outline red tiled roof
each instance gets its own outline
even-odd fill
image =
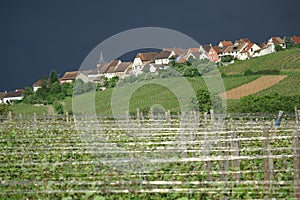
[[[160,59],[169,58],[169,56],[170,56],[172,52],[168,51],[161,51],[155,59]]]
[[[199,52],[200,48],[190,48],[188,49],[192,52]]]
[[[106,72],[104,73],[114,73],[115,70],[118,65],[119,65],[120,61],[121,60],[113,60],[109,65]]]
[[[41,79],[37,81],[33,84],[33,87],[40,87],[43,83],[43,82],[47,80],[43,80]]]
[[[63,80],[75,80],[78,74],[78,71],[73,71],[69,72],[66,72],[62,78],[60,79]]]
[[[295,43],[295,44],[299,44],[300,42],[300,36],[293,36],[292,38]]]
[[[220,42],[223,47],[230,46],[234,44],[230,41],[222,41]]]
[[[100,65],[99,65],[96,70],[93,71],[93,74],[99,74],[97,73],[101,74],[106,73],[109,67],[110,63],[105,63]]]
[[[136,56],[136,58],[139,58],[143,61],[153,61],[158,54],[157,52],[148,52],[146,53],[138,53]]]
[[[114,72],[125,72],[127,69],[132,63],[130,62],[124,62],[120,64],[119,64],[115,70]]]
[[[23,91],[14,91],[12,92],[5,92],[3,96],[1,97],[4,98],[15,97],[19,97],[23,95]]]
[[[242,38],[238,40],[236,40],[236,43],[251,43],[251,41],[247,38]]]
[[[172,52],[172,51],[177,55],[182,55],[183,54],[188,50],[184,49],[178,48],[172,47],[174,48],[163,48],[163,51],[168,51]]]
[[[212,46],[211,48],[217,53],[221,52],[221,48],[218,46]]]
[[[254,44],[255,43],[251,43],[249,44],[243,49],[242,53],[248,52],[252,47]]]
[[[206,52],[210,52],[209,51],[211,47],[211,45],[202,45],[202,47]]]
[[[238,51],[236,52],[240,52],[244,47],[245,49],[245,45],[246,43],[244,42],[242,42],[231,46],[227,46],[226,48],[221,51],[224,53],[228,53]]]
[[[279,37],[272,37],[272,39],[271,37],[272,41],[275,45],[278,44],[284,44],[284,40]]]

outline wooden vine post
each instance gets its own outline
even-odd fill
[[[270,142],[269,136],[269,132],[264,126],[263,131],[263,138],[264,136],[263,143],[263,147],[264,165],[264,178],[266,185],[266,189],[268,189],[269,193],[269,197],[270,199],[273,192],[273,187],[272,183],[274,175],[273,165],[273,161],[272,156]]]
[[[12,112],[10,110],[8,113],[8,117],[9,121],[12,121]]]
[[[137,108],[136,112],[137,122],[139,125],[140,123],[140,110]]]
[[[232,119],[230,119],[230,128],[233,132],[232,133],[231,147],[232,151],[231,150],[232,162],[232,169],[237,172],[234,172],[233,174],[233,178],[235,181],[239,181],[240,177],[240,163],[238,158],[240,154],[240,141],[237,136],[236,128],[233,125]]]
[[[130,131],[130,120],[129,111],[125,111],[125,117],[126,127],[128,134]]]
[[[169,110],[165,112],[166,122],[168,127],[170,128],[171,126],[171,117],[170,110]]]
[[[66,112],[66,121],[68,124],[69,120],[69,114],[70,113]]]
[[[299,114],[296,107],[295,108],[295,129],[293,133],[293,148],[294,166],[294,195],[295,199],[300,199],[300,144],[299,125]]]
[[[34,124],[34,128],[37,129],[37,115],[38,114],[34,113],[34,118],[33,122]]]

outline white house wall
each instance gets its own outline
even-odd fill
[[[10,102],[18,100],[22,100],[23,98],[23,96],[18,96],[20,97],[7,97],[3,98],[3,101],[6,105],[8,101],[9,102]]]
[[[135,58],[133,64],[137,66],[138,65],[142,65],[143,64],[141,59],[139,58]]]
[[[33,87],[33,91],[35,92],[40,88],[42,87],[39,86],[37,87]]]

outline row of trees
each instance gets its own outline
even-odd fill
[[[41,87],[35,92],[33,91],[31,87],[25,87],[23,102],[25,103],[32,104],[42,104],[46,105],[48,104],[52,104],[57,101],[59,101],[63,99],[68,96],[71,96],[73,91],[73,83],[66,83],[60,84],[57,73],[53,70],[52,70],[48,78],[43,77],[41,80]]]

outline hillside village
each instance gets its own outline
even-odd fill
[[[296,45],[300,45],[300,36],[294,36],[292,37],[286,37],[282,38],[278,37],[272,37],[265,42],[260,44],[257,44],[251,41],[247,38],[238,39],[233,42],[224,40],[219,42],[219,44],[215,46],[211,44],[207,45],[201,45],[198,47],[192,47],[187,49],[183,49],[175,47],[171,48],[163,48],[161,52],[155,52],[137,53],[137,54],[132,62],[123,62],[120,60],[115,60],[105,63],[101,52],[100,58],[95,69],[84,71],[72,71],[66,72],[59,80],[60,84],[67,83],[72,83],[75,79],[80,79],[84,82],[102,83],[105,78],[110,79],[116,77],[123,79],[131,75],[135,75],[137,76],[141,74],[146,70],[152,73],[154,73],[168,68],[171,61],[178,63],[186,63],[190,58],[203,60],[207,59],[211,62],[220,65],[226,65],[234,62],[234,60],[245,60],[270,54],[288,47],[288,42],[292,42]],[[18,89],[11,92],[0,92],[0,104],[11,104],[14,100],[23,100],[23,89]],[[41,86],[43,82],[42,80],[37,80],[32,86],[33,92],[36,92]]]

